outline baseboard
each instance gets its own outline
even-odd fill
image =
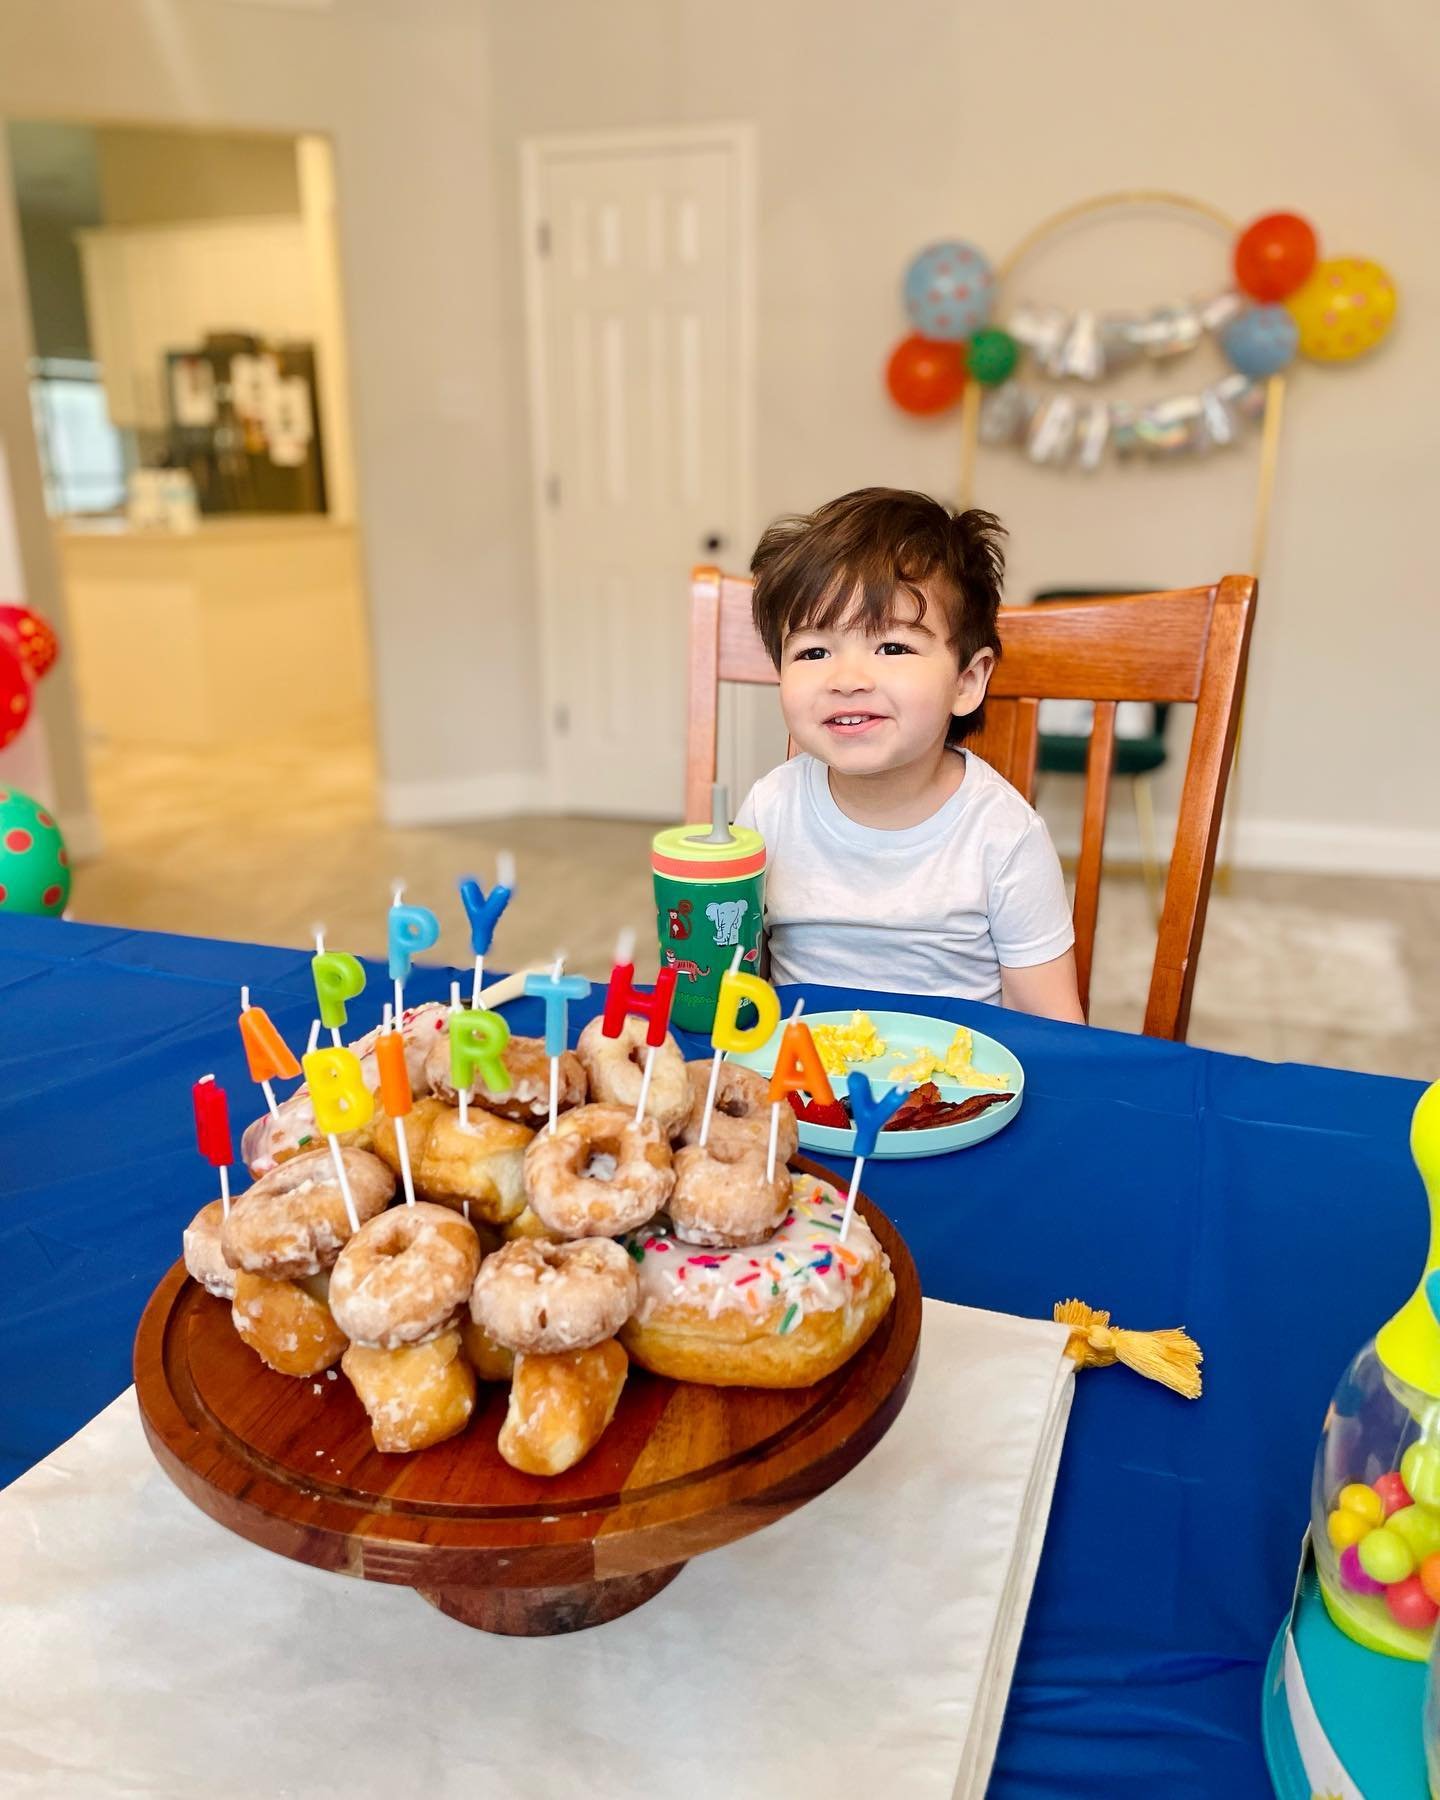
[[[1235,867],[1262,870],[1311,872],[1411,879],[1440,879],[1440,830],[1347,823],[1323,824],[1290,820],[1242,819],[1234,830],[1221,831],[1220,857]],[[1140,862],[1140,844],[1134,820],[1112,806],[1106,837],[1106,866]],[[1175,818],[1156,815],[1156,834],[1163,860],[1175,832]],[[1064,857],[1078,854],[1078,828],[1055,830],[1056,847]]]
[[[477,775],[434,781],[381,782],[379,797],[382,818],[391,826],[459,823],[507,816],[518,813],[551,810],[548,779],[541,771]]]

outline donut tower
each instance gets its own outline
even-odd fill
[[[671,1380],[768,1387],[805,1387],[838,1369],[873,1333],[895,1296],[889,1261],[854,1204],[860,1161],[847,1199],[825,1182],[789,1168],[799,1142],[791,1095],[833,1096],[799,1005],[785,1024],[772,986],[734,964],[722,981],[710,1055],[688,1065],[669,1027],[677,975],[664,969],[651,992],[635,986],[632,939],[622,939],[599,1012],[570,1043],[569,1010],[592,986],[555,963],[484,986],[484,962],[515,882],[507,865],[488,893],[471,877],[461,883],[475,965],[468,1002],[404,1004],[413,956],[439,942],[438,917],[396,891],[388,919],[388,994],[379,1026],[347,1042],[351,1009],[366,991],[365,967],[318,936],[312,964],[318,1018],[299,1058],[244,989],[238,1027],[266,1108],[241,1134],[241,1159],[254,1184],[231,1197],[228,1100],[210,1075],[193,1089],[199,1147],[222,1187],[183,1233],[186,1269],[212,1295],[229,1302],[236,1332],[271,1372],[299,1380],[345,1377],[367,1412],[378,1451],[412,1453],[466,1430],[481,1382],[509,1384],[499,1454],[527,1475],[554,1477],[586,1456],[614,1417],[632,1363]],[[861,1154],[903,1096],[854,1092]],[[515,1036],[497,1007],[523,993],[542,1002],[543,1036]],[[760,1048],[780,1030],[779,1056],[769,1081],[724,1054]],[[275,1084],[301,1080],[282,1100]]]

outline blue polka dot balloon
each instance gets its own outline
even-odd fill
[[[911,263],[905,276],[904,293],[907,310],[918,332],[929,340],[953,342],[966,340],[987,323],[992,302],[994,279],[989,263],[979,250],[964,241],[949,241],[927,247]]]
[[[1285,305],[1254,306],[1238,315],[1223,329],[1220,345],[1233,367],[1240,373],[1253,379],[1264,379],[1288,366],[1298,352],[1299,328]]]

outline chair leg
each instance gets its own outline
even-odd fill
[[[1157,927],[1161,916],[1162,897],[1151,784],[1149,775],[1136,775],[1132,781],[1132,793],[1141,850],[1142,866],[1152,918]]]

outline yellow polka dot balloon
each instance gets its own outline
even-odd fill
[[[1312,359],[1324,362],[1347,362],[1374,348],[1390,331],[1398,299],[1393,280],[1382,266],[1367,258],[1341,257],[1320,262],[1302,288],[1285,302],[1299,329],[1299,352]]]

